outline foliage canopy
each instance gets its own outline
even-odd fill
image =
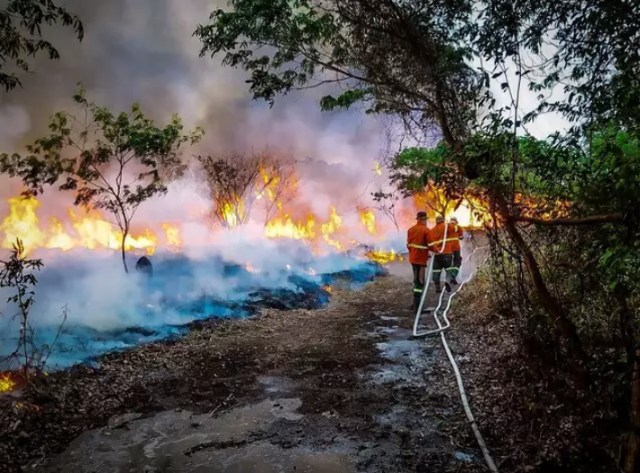
[[[50,135],[39,139],[27,147],[28,155],[0,153],[0,171],[21,179],[26,187],[25,194],[36,195],[44,191],[44,185],[57,185],[61,191],[74,191],[76,204],[88,208],[103,209],[111,213],[122,232],[122,259],[126,271],[125,243],[129,233],[131,221],[141,203],[155,195],[167,193],[166,180],[163,175],[180,173],[185,168],[178,153],[184,143],[195,144],[204,133],[200,128],[189,134],[183,134],[183,125],[176,114],[166,126],[160,128],[150,119],[145,116],[137,103],[132,106],[129,112],[114,113],[87,100],[81,88],[73,99],[83,113],[76,115],[66,112],[57,112],[49,125]]]
[[[7,5],[0,9],[0,86],[8,92],[21,84],[19,77],[11,68],[27,72],[31,69],[27,58],[34,57],[40,52],[44,52],[52,59],[59,59],[60,55],[56,47],[43,37],[42,31],[43,27],[59,24],[63,26],[72,28],[78,40],[82,40],[84,36],[84,28],[79,18],[52,0],[8,0]]]

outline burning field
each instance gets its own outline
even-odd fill
[[[386,286],[362,288],[366,283],[386,274],[395,262],[404,268],[405,232],[428,196],[399,200],[391,207],[377,206],[374,202],[309,199],[295,177],[274,176],[260,167],[248,185],[221,195],[210,182],[205,188],[191,177],[172,182],[166,197],[148,200],[137,215],[126,237],[107,213],[76,208],[53,190],[39,197],[22,198],[18,192],[8,198],[0,220],[0,242],[7,256],[18,240],[20,261],[42,259],[44,267],[33,273],[38,280],[27,284],[23,296],[35,298],[25,318],[13,299],[16,287],[3,287],[0,294],[6,301],[0,320],[0,360],[0,422],[10,427],[0,438],[0,453],[9,457],[8,471],[42,456],[48,457],[86,430],[109,423],[120,413],[141,412],[148,413],[184,407],[208,414],[260,400],[272,379],[259,374],[274,373],[288,383],[305,383],[306,390],[292,390],[313,417],[334,408],[348,418],[355,433],[372,414],[391,406],[391,393],[376,394],[378,389],[358,380],[357,372],[380,361],[372,337],[363,334],[364,322],[370,331],[379,317],[369,304],[388,308],[390,314],[405,286],[394,287],[391,300]],[[469,227],[477,225],[469,208],[462,204],[449,212]],[[151,260],[151,275],[134,269],[142,256]],[[338,407],[355,390],[361,390],[353,402]],[[26,377],[16,368],[26,365],[34,370]],[[332,427],[317,432],[318,438],[329,438]],[[385,453],[382,447],[371,453],[382,458]],[[373,167],[374,178],[380,175],[380,166]],[[370,403],[371,409],[357,412]]]
[[[246,317],[264,308],[287,309],[315,309],[329,301],[333,284],[340,280],[356,286],[384,273],[384,264],[404,259],[404,229],[412,223],[416,209],[425,207],[420,198],[400,202],[390,215],[388,209],[359,205],[326,205],[324,212],[302,198],[296,174],[270,170],[260,164],[251,179],[233,193],[223,193],[210,180],[202,198],[201,185],[188,178],[174,183],[167,197],[150,201],[142,208],[133,228],[124,240],[126,274],[118,253],[123,241],[121,231],[102,213],[60,204],[59,195],[53,199],[15,196],[8,198],[0,227],[0,243],[8,251],[19,239],[23,244],[21,257],[42,259],[45,267],[38,273],[33,305],[29,314],[29,353],[14,353],[23,327],[16,304],[9,303],[2,309],[0,358],[9,359],[0,369],[12,369],[30,356],[39,358],[49,371],[94,361],[102,354],[185,334],[195,321],[215,318]],[[152,261],[153,277],[133,271],[137,258],[146,256]],[[454,212],[464,224],[474,223],[470,210],[460,205]],[[377,162],[373,170],[374,179],[382,173]],[[5,300],[12,295],[10,287],[2,289]],[[0,390],[11,390],[13,386],[5,380]],[[159,214],[172,218],[158,219]]]

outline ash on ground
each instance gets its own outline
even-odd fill
[[[40,379],[35,387],[24,392],[20,403],[3,397],[0,422],[9,428],[0,433],[0,456],[6,459],[0,469],[54,472],[149,471],[274,472],[304,471],[312,473],[458,471],[461,465],[482,467],[473,448],[456,448],[438,425],[452,413],[451,404],[458,401],[442,394],[434,380],[440,375],[433,358],[440,356],[436,340],[409,340],[412,312],[408,309],[407,276],[384,276],[357,292],[334,285],[331,304],[318,309],[278,310],[265,308],[260,316],[237,320],[203,321],[182,339],[152,344],[102,357],[100,368],[78,367]]]

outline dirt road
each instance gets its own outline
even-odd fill
[[[411,291],[407,263],[390,266],[390,273],[357,292],[334,287],[331,305],[318,311],[268,311],[259,318],[206,323],[179,341],[154,344],[106,357],[100,369],[82,368],[41,381],[40,394],[30,391],[22,407],[10,409],[12,417],[0,420],[5,425],[18,425],[10,435],[0,434],[0,446],[6,443],[12,469],[28,462],[30,471],[65,472],[191,472],[246,473],[438,472],[481,471],[481,461],[460,411],[456,393],[449,388],[451,375],[442,361],[443,355],[438,339],[410,340],[413,313],[409,310]]]

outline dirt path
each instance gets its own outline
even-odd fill
[[[451,376],[437,359],[443,356],[437,339],[409,340],[412,314],[408,308],[412,291],[406,266],[390,267],[392,273],[356,292],[335,288],[330,306],[316,311],[268,311],[259,318],[204,324],[185,338],[171,343],[158,343],[106,357],[100,369],[83,368],[42,379],[38,390],[26,392],[20,408],[7,398],[0,399],[0,422],[13,428],[0,436],[0,456],[11,458],[3,467],[15,468],[28,462],[30,471],[66,472],[200,472],[235,473],[450,472],[482,470],[478,453],[454,445],[472,445],[454,395],[441,387],[444,379]]]

